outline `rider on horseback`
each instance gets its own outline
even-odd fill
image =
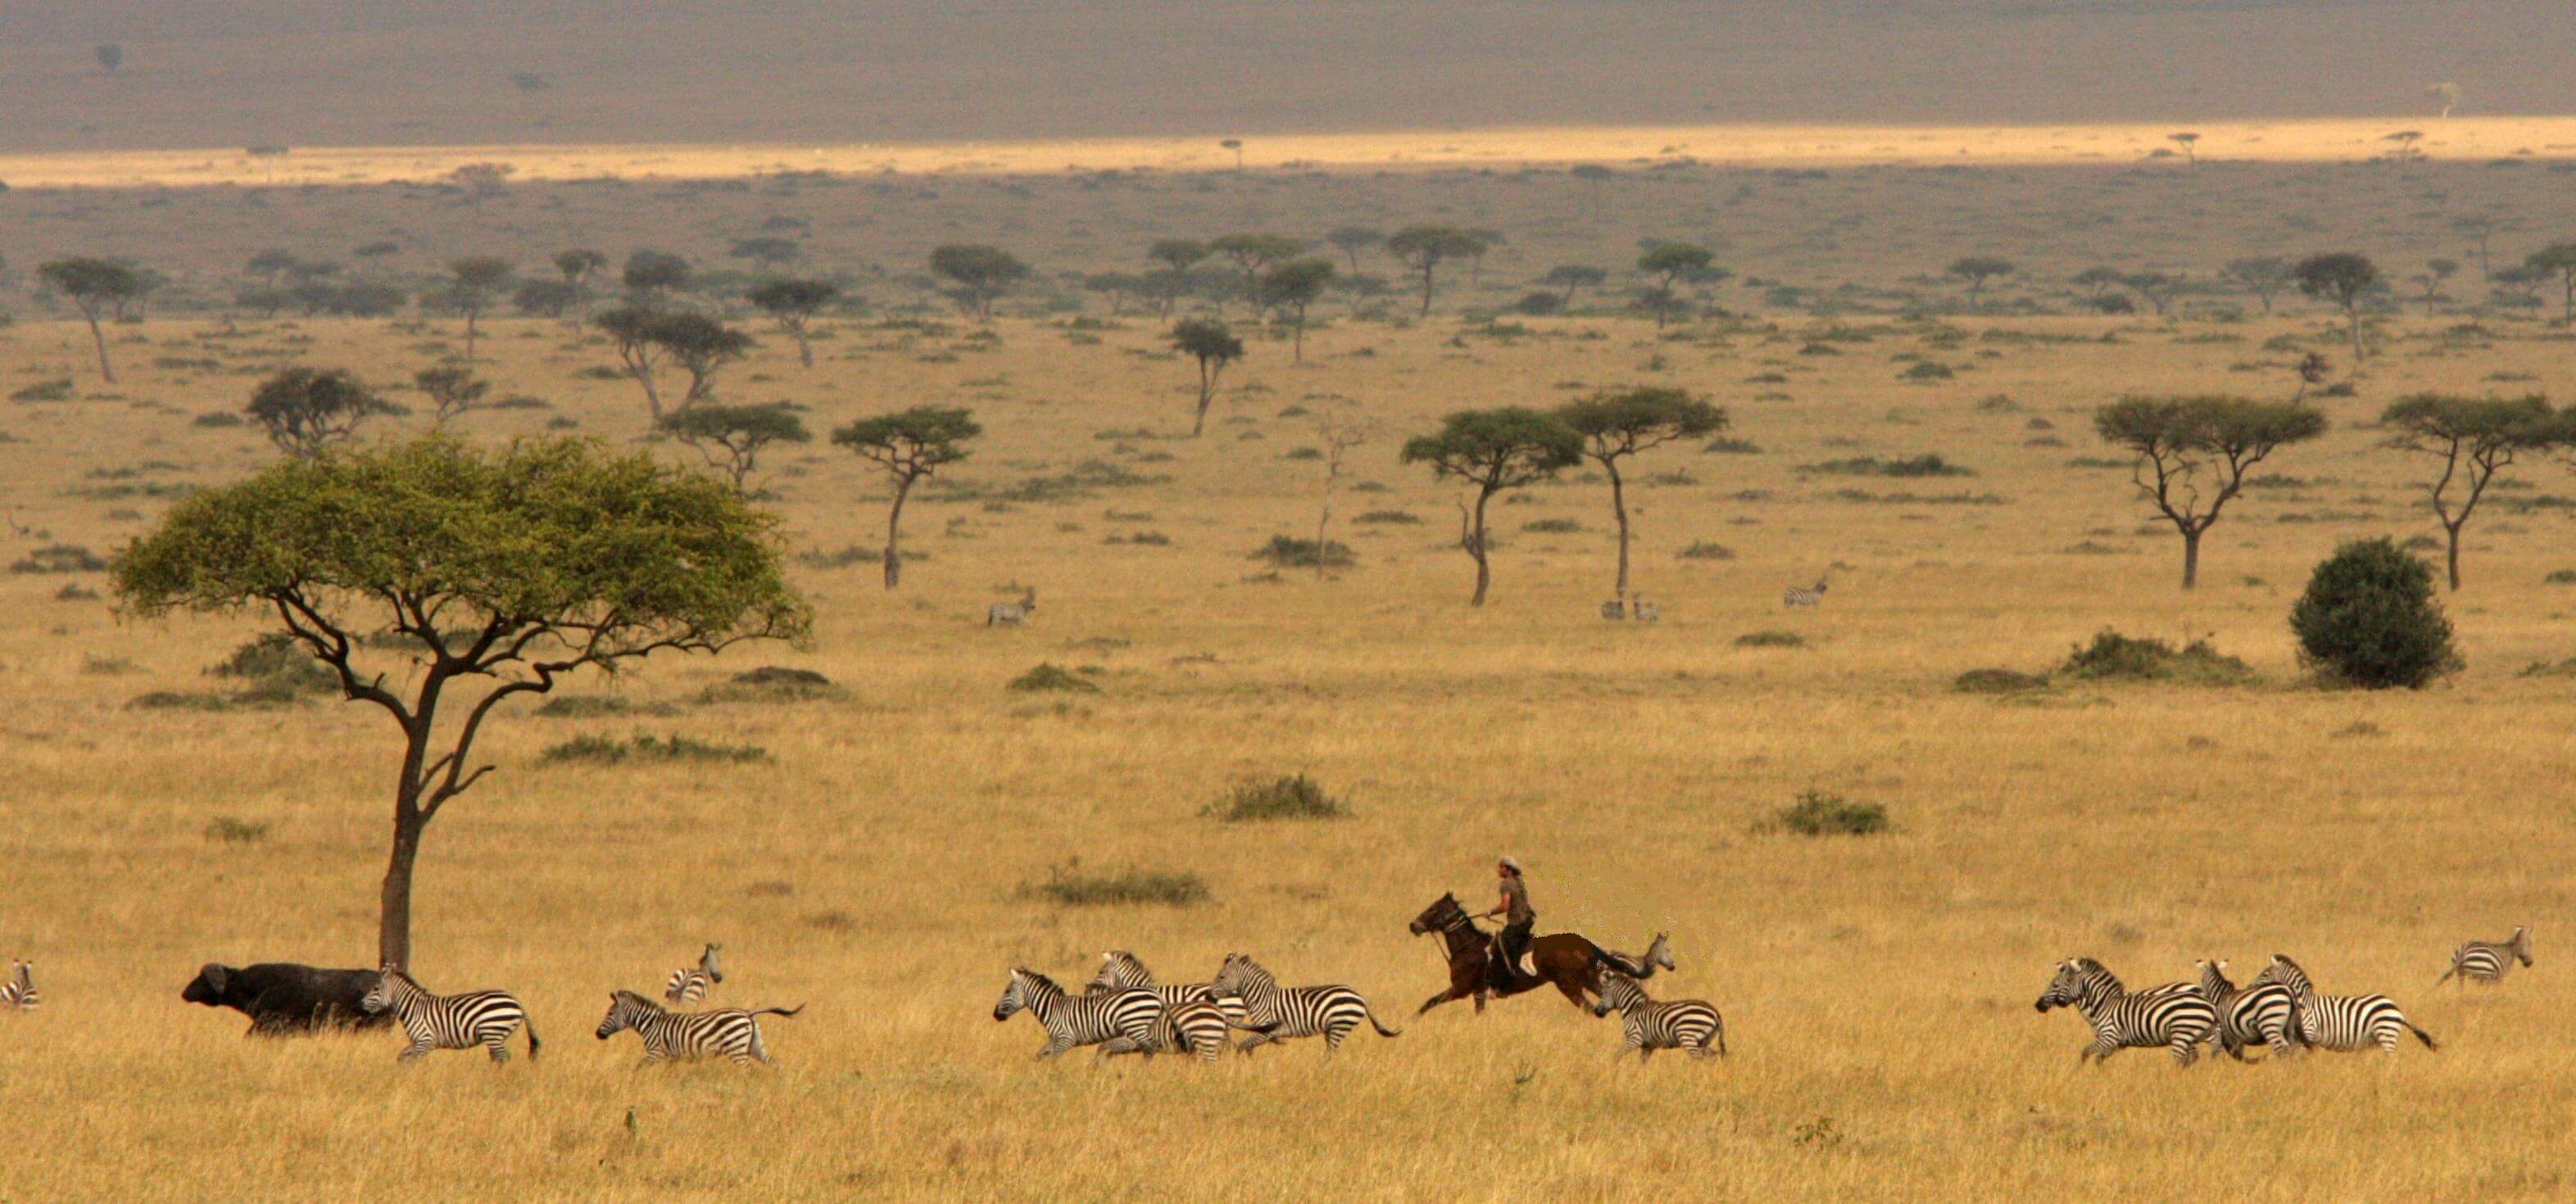
[[[1485,918],[1504,917],[1506,922],[1496,937],[1499,956],[1494,960],[1489,977],[1495,990],[1508,986],[1513,979],[1528,977],[1528,972],[1519,964],[1530,943],[1536,914],[1530,902],[1528,891],[1519,863],[1511,856],[1502,856],[1497,866],[1500,889],[1499,904],[1484,914]]]

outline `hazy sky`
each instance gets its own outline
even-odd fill
[[[9,0],[0,6],[0,148],[463,142],[868,140],[1129,133],[1228,133],[1548,123],[1690,123],[1714,121],[2024,122],[2308,115],[2430,116],[2426,86],[2458,81],[2469,112],[2576,113],[2576,0],[1621,0],[1473,3],[1456,0],[965,0],[955,3],[793,0],[749,6],[676,0],[422,0],[364,3],[293,0]],[[124,67],[111,77],[91,57],[102,40],[124,47]]]

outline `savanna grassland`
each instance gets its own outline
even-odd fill
[[[390,1034],[265,1043],[176,995],[200,961],[369,961],[395,739],[381,715],[347,704],[135,706],[153,692],[223,696],[209,669],[261,629],[255,620],[122,618],[96,569],[0,574],[0,954],[34,958],[46,1007],[0,1018],[0,1196],[12,1199],[1105,1199],[1147,1192],[1258,1199],[2015,1199],[2089,1191],[2131,1198],[2550,1200],[2571,1190],[2559,1150],[2576,1091],[2576,1011],[2552,937],[2569,907],[2568,676],[2576,645],[2576,470],[2544,459],[2515,467],[2469,529],[2465,589],[2446,598],[2467,668],[2420,693],[2320,689],[2299,666],[2285,617],[2311,566],[2345,538],[2437,534],[2421,495],[2428,465],[2382,447],[2379,410],[2414,391],[2567,393],[2576,342],[2548,308],[2494,306],[2473,265],[2427,303],[2401,289],[2371,317],[2379,355],[2353,365],[2337,315],[2303,299],[2196,292],[2164,315],[2083,313],[2071,275],[2097,264],[2210,277],[2231,257],[2355,248],[2401,279],[2433,255],[2476,261],[2457,217],[2498,217],[2497,265],[2571,231],[2563,158],[2546,149],[2425,162],[2110,161],[1981,166],[1718,167],[1715,144],[1613,172],[1405,167],[518,182],[481,202],[436,183],[18,188],[5,195],[13,272],[58,253],[131,254],[170,277],[146,319],[109,328],[121,381],[99,381],[85,328],[19,282],[0,296],[0,561],[67,544],[107,557],[181,496],[274,462],[255,428],[218,424],[279,366],[347,366],[414,409],[368,438],[428,427],[409,375],[463,349],[457,320],[258,317],[228,306],[248,255],[274,246],[413,285],[455,254],[661,247],[721,269],[731,239],[782,231],[865,304],[824,322],[810,371],[778,335],[721,379],[727,400],[796,402],[814,430],[921,401],[970,406],[988,434],[907,510],[904,588],[880,588],[884,481],[827,443],[771,451],[755,477],[817,624],[809,647],[753,646],[574,684],[580,715],[516,707],[480,747],[499,769],[430,828],[418,885],[414,970],[435,990],[506,985],[528,1000],[548,1052],[498,1070],[465,1053],[398,1067]],[[1267,333],[1227,372],[1205,437],[1185,439],[1196,377],[1151,315],[1114,315],[1056,274],[1134,268],[1151,237],[1421,220],[1493,227],[1508,240],[1417,321],[1403,298],[1320,303],[1302,363]],[[1631,469],[1639,591],[1664,608],[1660,624],[1604,624],[1614,556],[1606,485],[1579,470],[1497,506],[1494,601],[1470,610],[1452,486],[1396,461],[1396,447],[1456,408],[1558,402],[1634,383],[1681,385],[1727,408],[1734,446],[1667,446]],[[1221,1065],[1032,1060],[1036,1026],[988,1018],[1014,963],[1079,982],[1113,946],[1193,980],[1239,949],[1295,981],[1353,983],[1404,1036],[1358,1035],[1330,1062],[1311,1040]],[[2090,953],[2141,985],[2225,956],[2245,979],[2275,950],[2298,956],[2326,990],[2391,992],[2444,1048],[2180,1071],[2148,1051],[2079,1071],[2080,1024],[2030,1010],[2058,958]],[[1617,1029],[1546,995],[1410,1016],[1445,976],[1404,922],[1445,889],[1482,901],[1499,851],[1528,864],[1543,924],[1630,949],[1669,929],[1681,968],[1648,986],[1721,1006],[1732,1057],[1614,1065]],[[2213,532],[2196,592],[2089,415],[2122,392],[2289,395],[2306,351],[2333,359],[2324,438],[2280,453]],[[473,440],[571,432],[672,457],[604,343],[557,320],[486,317],[475,369],[517,402],[451,424]],[[634,1071],[635,1046],[587,1039],[611,988],[650,989],[708,939],[727,945],[726,1003],[809,1005],[765,1026],[778,1069]],[[2226,686],[2072,681],[2000,696],[1953,689],[1968,669],[2047,670],[2105,626],[2243,657],[2253,678]],[[1642,236],[1708,240],[1737,274],[1666,331],[1615,299]],[[1349,457],[1333,528],[1356,562],[1322,575],[1253,558],[1274,535],[1311,537],[1323,475],[1315,418],[1354,405],[1381,428]],[[931,245],[1002,243],[1042,272],[979,326],[911,279]],[[1341,819],[1228,824],[1200,813],[1239,781],[1299,772],[1347,803]],[[2540,963],[2492,991],[2429,990],[2456,941],[2536,924]],[[1125,869],[1197,876],[1207,898],[1189,906],[1054,903],[1051,878]],[[566,741],[642,735],[760,749],[756,761],[549,763]],[[1611,294],[1562,317],[1492,316],[1560,262],[1613,268]],[[1808,789],[1885,807],[1891,832],[1811,839],[1772,821]],[[790,701],[725,688],[763,664],[820,671],[838,690]],[[2022,268],[1972,307],[1942,266],[1982,252]],[[1822,465],[1927,454],[1962,476],[1858,477]],[[1042,602],[1026,629],[987,630],[983,607],[1028,586]],[[1097,692],[1009,690],[1049,662]],[[1780,589],[1828,573],[1823,607],[1784,613]]]

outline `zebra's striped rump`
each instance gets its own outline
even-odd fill
[[[1600,995],[1592,1010],[1597,1017],[1616,1011],[1622,1012],[1624,1045],[1622,1052],[1633,1048],[1644,1061],[1657,1049],[1686,1049],[1693,1057],[1723,1056],[1726,1052],[1723,1021],[1714,1005],[1702,1000],[1653,1001],[1634,979],[1615,970],[1602,973]]]
[[[13,961],[9,977],[0,983],[0,1006],[24,1010],[37,1008],[42,1001],[32,980],[32,963],[24,961]]]
[[[507,992],[491,990],[439,996],[425,990],[402,969],[389,965],[381,969],[376,983],[360,1002],[360,1010],[371,1015],[393,1010],[412,1043],[398,1058],[406,1062],[424,1056],[433,1049],[466,1049],[481,1044],[495,1063],[505,1062],[510,1055],[505,1045],[514,1032],[525,1026],[531,1062],[538,1057],[540,1042],[523,1006]]]
[[[694,1013],[675,1013],[632,991],[614,991],[611,1004],[596,1034],[603,1042],[621,1030],[631,1029],[639,1034],[645,1046],[644,1065],[666,1060],[693,1060],[716,1056],[725,1056],[738,1065],[774,1062],[768,1054],[756,1018],[767,1013],[793,1018],[803,1008],[720,1009]]]
[[[1336,1051],[1347,1034],[1364,1020],[1383,1037],[1400,1036],[1400,1030],[1390,1030],[1375,1018],[1363,996],[1350,987],[1335,984],[1282,989],[1270,973],[1242,953],[1229,953],[1211,986],[1217,993],[1240,996],[1249,1011],[1244,1026],[1255,1032],[1238,1046],[1246,1053],[1262,1044],[1285,1039],[1321,1035],[1329,1052]]]
[[[708,943],[696,965],[675,970],[668,979],[664,997],[668,1002],[676,1004],[693,1004],[705,998],[713,985],[723,983],[724,976],[718,961],[719,944]]]
[[[2285,955],[2275,953],[2269,966],[2255,979],[2256,984],[2275,983],[2287,988],[2295,998],[2301,1039],[2309,1046],[2342,1052],[2376,1048],[2393,1055],[2402,1034],[2411,1033],[2429,1049],[2439,1050],[2430,1034],[2412,1024],[2394,1002],[2384,995],[2332,996],[2317,994],[2304,970]]]
[[[1011,979],[992,1014],[998,1023],[1025,1009],[1047,1030],[1050,1040],[1036,1055],[1043,1060],[1083,1045],[1103,1045],[1102,1054],[1142,1052],[1149,1056],[1160,1049],[1156,1029],[1163,1023],[1167,1010],[1162,998],[1152,991],[1139,989],[1115,990],[1077,996],[1068,994],[1049,977],[1023,966],[1012,971]]]
[[[2079,1060],[2106,1060],[2123,1047],[2167,1047],[2179,1065],[2189,1066],[2195,1059],[2199,1043],[2210,1039],[2217,1025],[2217,1010],[2194,985],[2170,984],[2135,994],[2127,993],[2115,975],[2093,959],[2074,956],[2061,963],[2047,991],[2035,1003],[2042,1014],[2058,1006],[2074,1006],[2087,1018],[2096,1039],[2079,1053]]]
[[[2450,969],[2435,985],[2457,976],[2464,981],[2474,981],[2490,985],[2499,983],[2515,961],[2526,967],[2533,965],[2529,926],[2518,926],[2509,938],[2502,942],[2472,941],[2460,945],[2454,952]]]
[[[2218,1010],[2219,1022],[2215,1033],[2225,1053],[2242,1062],[2244,1048],[2257,1043],[2269,1045],[2277,1056],[2288,1056],[2302,1044],[2298,1033],[2296,996],[2278,983],[2259,983],[2241,989],[2225,976],[2225,960],[2196,962],[2199,991]]]
[[[1246,1007],[1238,996],[1217,992],[1211,984],[1159,984],[1146,964],[1131,951],[1111,950],[1103,954],[1103,966],[1086,988],[1086,993],[1129,988],[1153,990],[1171,1008],[1203,999],[1213,1001],[1221,1010],[1232,1027],[1245,1027]]]

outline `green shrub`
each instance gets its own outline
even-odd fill
[[[226,844],[243,844],[256,843],[266,838],[272,826],[268,823],[244,821],[229,817],[215,817],[204,830],[205,839]]]
[[[57,574],[105,571],[109,563],[82,545],[53,544],[36,548],[21,559],[10,564],[8,570],[12,574]]]
[[[1730,560],[1735,558],[1735,553],[1723,545],[1707,541],[1695,541],[1676,553],[1677,559],[1692,560]]]
[[[21,403],[62,401],[71,398],[74,384],[70,378],[64,377],[32,384],[19,389],[9,395],[12,401]]]
[[[243,694],[257,696],[254,701],[340,693],[338,673],[315,660],[296,639],[282,632],[269,632],[239,646],[227,658],[206,670],[210,675],[240,679],[248,683]]]
[[[616,696],[584,695],[568,695],[549,699],[534,710],[536,715],[558,718],[594,718],[626,715],[633,707],[628,699]]]
[[[1185,906],[1206,902],[1211,894],[1205,882],[1196,874],[1148,870],[1132,867],[1110,872],[1088,872],[1081,869],[1077,859],[1049,867],[1046,881],[1021,886],[1022,898],[1035,898],[1069,906],[1157,904],[1171,906]]]
[[[747,703],[781,703],[848,698],[848,692],[821,673],[809,670],[775,666],[763,666],[737,675],[728,681],[707,687],[695,699],[700,704]]]
[[[2304,662],[2323,669],[2342,682],[2366,688],[2420,688],[2463,664],[2451,641],[2452,629],[2437,600],[2431,567],[2385,537],[2346,543],[2317,567],[2291,615],[2291,625],[2300,642]]]
[[[1571,519],[1556,518],[1536,520],[1523,525],[1523,530],[1530,533],[1553,534],[1579,533],[1582,529],[1580,523]]]
[[[1897,459],[1883,459],[1873,456],[1862,456],[1805,465],[1803,471],[1842,475],[1857,475],[1896,478],[1919,478],[1969,476],[1974,475],[1972,470],[1948,462],[1935,452]]]
[[[1762,450],[1758,445],[1748,440],[1729,436],[1720,436],[1706,445],[1704,450],[1708,453],[1742,455],[1760,454]]]
[[[1319,546],[1316,541],[1275,534],[1268,543],[1253,553],[1252,557],[1282,568],[1315,568],[1321,561],[1321,567],[1347,567],[1356,562],[1353,550],[1341,542],[1328,540]]]
[[[551,746],[540,753],[539,762],[543,764],[585,763],[611,765],[634,761],[741,763],[770,761],[770,754],[759,746],[722,744],[678,735],[662,738],[642,734],[624,742],[605,736],[585,735]]]
[[[1783,631],[1759,631],[1739,636],[1733,642],[1736,647],[1751,648],[1784,647],[1788,648],[1803,647],[1807,641],[1798,633]]]
[[[1802,792],[1794,804],[1775,811],[1772,822],[1777,827],[1808,836],[1848,835],[1858,836],[1884,832],[1890,827],[1884,807],[1874,803],[1855,803],[1841,796],[1810,789]]]
[[[2576,569],[2560,569],[2551,572],[2545,576],[2544,583],[2558,585],[2576,585]]]
[[[1045,692],[1056,691],[1095,694],[1102,692],[1099,685],[1071,671],[1049,662],[1044,662],[1009,682],[1008,689],[1020,692]]]
[[[1403,510],[1382,509],[1365,512],[1351,519],[1354,524],[1371,524],[1406,525],[1419,524],[1422,520],[1411,513]]]
[[[2049,681],[2045,675],[2031,674],[2009,669],[1989,667],[1969,670],[1953,678],[1952,687],[1956,692],[1982,694],[2008,694],[2029,692],[2046,689]]]
[[[1325,792],[1321,785],[1302,774],[1265,779],[1251,779],[1236,784],[1227,795],[1203,808],[1200,814],[1229,822],[1261,821],[1281,819],[1332,819],[1348,815],[1348,807]]]
[[[2129,637],[2107,628],[2097,633],[2090,644],[2075,647],[2059,672],[2078,679],[2152,681],[2210,685],[2242,684],[2254,678],[2250,668],[2238,658],[2220,653],[2205,640],[2197,640],[2178,650],[2165,640]]]

